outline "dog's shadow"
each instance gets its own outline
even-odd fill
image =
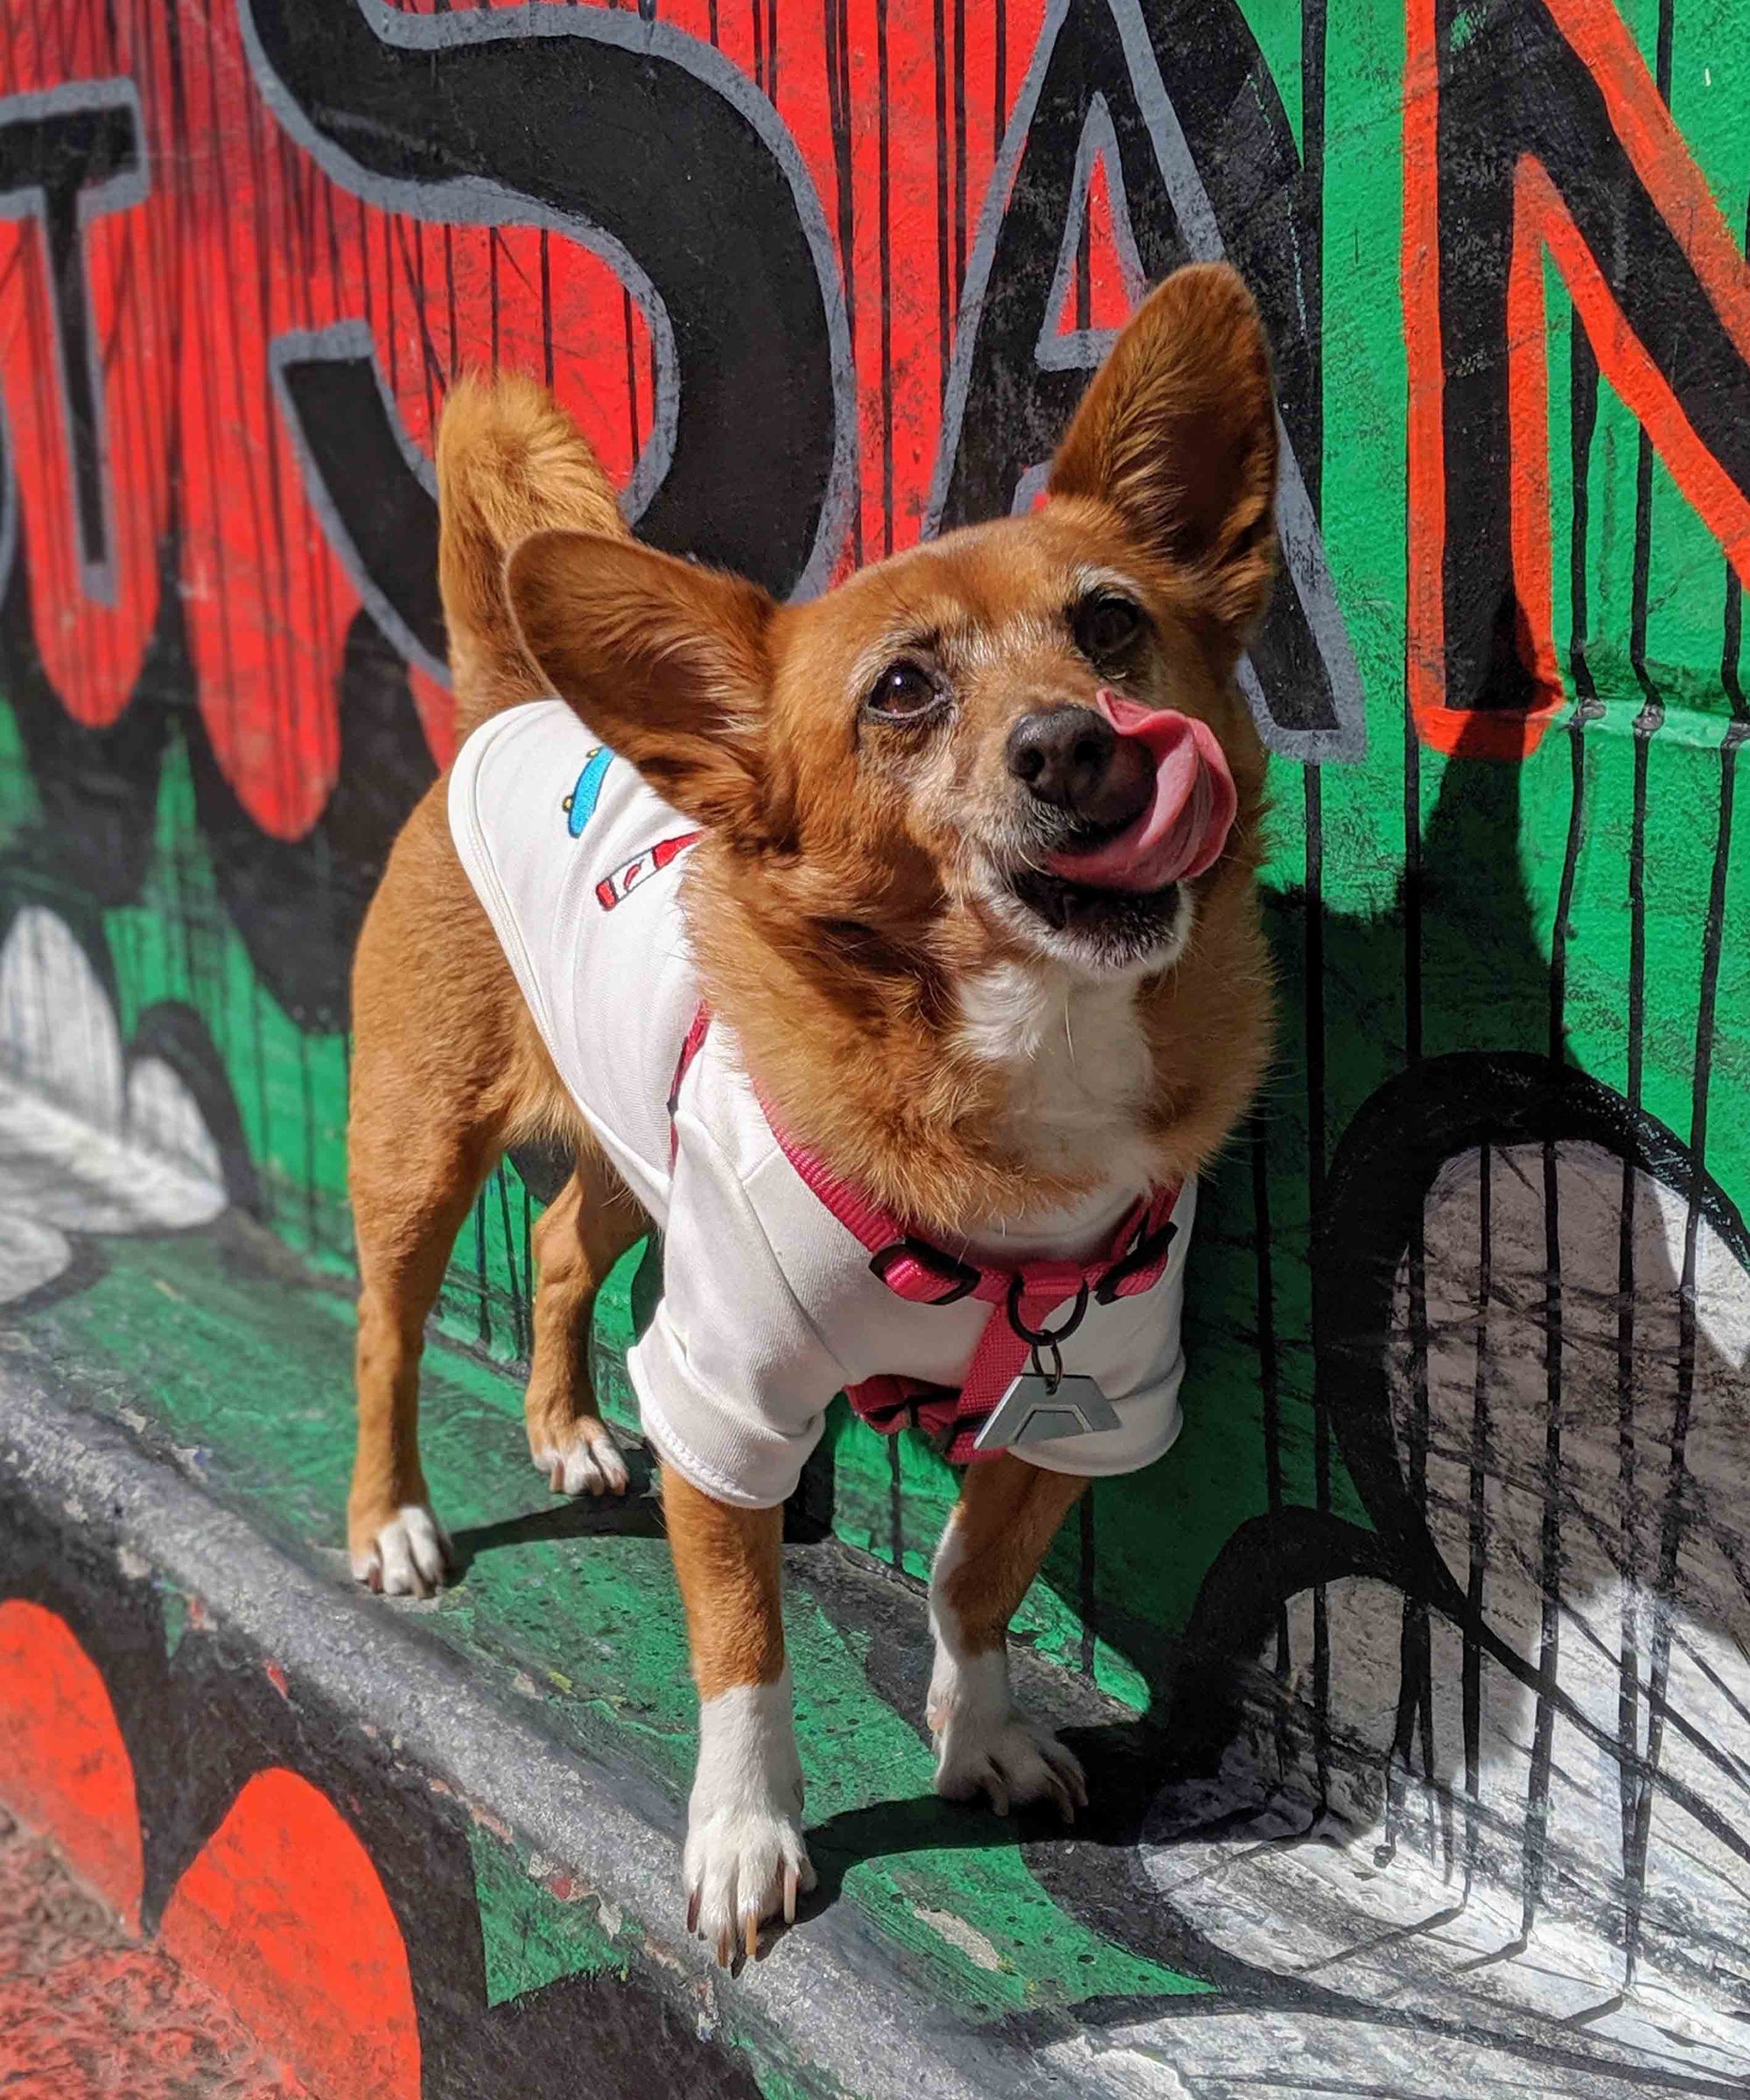
[[[647,1453],[636,1447],[622,1451],[631,1479],[625,1494],[555,1496],[550,1504],[495,1522],[461,1529],[451,1533],[452,1581],[464,1581],[475,1561],[483,1554],[539,1544],[608,1536],[664,1538],[667,1532],[656,1489],[655,1470]]]

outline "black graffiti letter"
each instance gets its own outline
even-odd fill
[[[633,13],[552,7],[416,15],[368,0],[242,0],[242,24],[263,100],[332,178],[385,210],[437,222],[541,225],[601,255],[643,309],[656,351],[655,423],[626,505],[647,540],[735,569],[783,593],[824,584],[850,502],[856,407],[842,289],[827,222],[800,154],[767,99],[708,45]],[[412,571],[435,569],[435,514],[407,487],[401,510],[424,522],[414,543],[389,548],[366,513],[345,515],[335,444],[301,429],[307,471],[319,480],[355,574],[374,537],[387,571],[360,580],[368,603],[427,651],[442,655],[430,594]],[[338,372],[341,346],[330,342],[303,360],[281,356],[280,383],[293,419],[354,403],[383,471],[394,472],[368,369]]]
[[[1053,0],[1016,107],[968,270],[928,522],[934,530],[1025,506],[1042,482],[1046,462],[1108,340],[1072,309],[1074,326],[1059,333],[1062,307],[1074,288],[1088,184],[1096,160],[1104,161],[1122,264],[1132,294],[1186,261],[1230,258],[1257,296],[1276,351],[1283,461],[1278,507],[1284,577],[1242,680],[1267,741],[1302,759],[1358,755],[1366,732],[1358,671],[1328,571],[1304,464],[1316,471],[1320,439],[1319,360],[1305,307],[1299,229],[1318,209],[1267,67],[1237,6],[1214,0]]]
[[[142,201],[147,191],[136,90],[125,78],[68,83],[50,90],[0,99],[0,216],[39,220],[49,276],[83,588],[94,601],[113,603],[116,591],[107,510],[102,434],[102,392],[85,270],[81,233],[94,217]]]

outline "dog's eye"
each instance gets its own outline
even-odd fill
[[[942,698],[935,680],[922,666],[903,659],[888,666],[878,676],[865,702],[866,711],[878,719],[895,722],[916,722],[936,709]]]
[[[1141,609],[1127,598],[1105,592],[1082,600],[1071,612],[1071,626],[1079,650],[1092,662],[1098,663],[1121,654],[1138,638],[1144,623]]]

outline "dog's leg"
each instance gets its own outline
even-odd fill
[[[1050,1730],[1024,1715],[1012,1697],[1006,1651],[1008,1624],[1028,1589],[1060,1523],[1087,1484],[1079,1478],[1042,1470],[1008,1453],[970,1466],[932,1567],[929,1610],[936,1648],[927,1713],[939,1755],[934,1789],[950,1799],[970,1799],[983,1792],[1000,1815],[1013,1804],[1050,1797],[1068,1821],[1087,1799],[1082,1767]]]
[[[662,1466],[664,1508],[688,1623],[693,1670],[700,1698],[700,1750],[690,1800],[684,1864],[689,1921],[726,1966],[738,1950],[753,1956],[760,1922],[781,1909],[787,1922],[794,1920],[796,1895],[815,1885],[802,1833],[802,1777],[794,1737],[781,1614],[781,1509],[751,1510],[722,1504],[694,1487],[666,1463]]]
[[[354,1104],[349,1135],[349,1180],[360,1270],[356,1360],[358,1443],[348,1511],[348,1544],[354,1576],[386,1593],[427,1595],[442,1584],[447,1543],[432,1510],[420,1459],[417,1433],[418,1371],[425,1321],[436,1300],[455,1237],[496,1151],[487,1137],[425,1116],[392,1081],[373,1085],[373,1061],[354,1068]]]
[[[624,1493],[629,1481],[626,1465],[599,1414],[588,1366],[589,1325],[598,1289],[615,1263],[648,1229],[648,1220],[611,1166],[592,1150],[580,1152],[573,1174],[534,1227],[533,1243],[538,1277],[533,1316],[532,1366],[524,1404],[530,1455],[556,1493]]]

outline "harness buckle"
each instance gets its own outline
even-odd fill
[[[953,1304],[974,1293],[982,1279],[981,1270],[919,1238],[908,1236],[876,1251],[870,1258],[869,1268],[878,1279],[889,1285],[889,1271],[902,1261],[909,1261],[929,1278],[943,1278],[946,1286],[941,1294],[921,1301],[935,1306]]]
[[[1166,1256],[1178,1229],[1171,1217],[1155,1229],[1143,1233],[1130,1250],[1108,1270],[1096,1286],[1094,1293],[1096,1302],[1105,1306],[1124,1294],[1124,1285]]]

